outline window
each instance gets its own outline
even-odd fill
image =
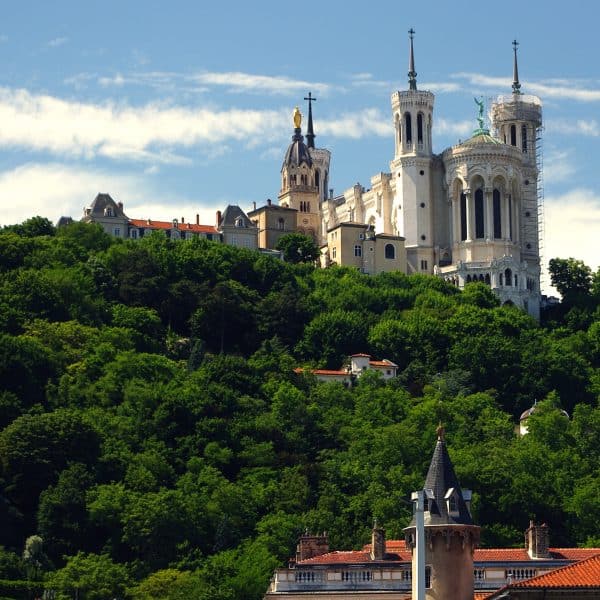
[[[411,117],[410,113],[406,113],[405,116],[405,136],[407,145],[410,146],[412,143],[412,128]]]
[[[453,493],[448,500],[448,511],[451,513],[456,512],[458,511],[457,500],[456,502],[456,497]]]
[[[516,134],[516,127],[513,123],[510,128],[510,143],[513,147],[517,145]]]
[[[418,143],[422,144],[423,142],[423,115],[424,114],[420,113],[417,116],[417,139]]]
[[[357,257],[362,257],[362,247],[359,245],[355,245],[354,248],[354,256]]]
[[[512,239],[512,197],[509,193],[508,198],[508,204],[509,214],[508,219],[509,233],[509,239],[513,240]]]
[[[395,248],[393,244],[387,244],[385,245],[384,254],[386,259],[389,259],[394,260],[395,258]]]
[[[337,255],[337,248],[335,247],[333,247],[332,252],[332,258],[335,259]]]
[[[113,234],[115,237],[119,237],[121,236],[121,232],[120,228],[114,228],[113,230]]]
[[[109,217],[113,217],[113,211],[112,207],[108,206],[107,206],[104,211],[104,216]]]
[[[280,230],[284,230],[285,226],[285,222],[283,218],[279,218],[278,221],[278,229]]]
[[[512,274],[511,269],[507,268],[504,273],[504,277],[506,286],[511,286],[512,282]]]
[[[425,571],[425,587],[427,588],[431,588],[431,566],[426,566]]]
[[[493,235],[495,239],[501,238],[501,208],[500,193],[498,189],[493,189]]]
[[[480,187],[475,193],[475,237],[479,239],[484,238],[484,210],[483,195],[483,191]]]
[[[421,270],[423,271],[427,271],[428,269],[428,261],[426,260],[421,260]]]
[[[319,170],[315,170],[315,186],[318,188],[320,184],[320,174]]]
[[[136,229],[132,229],[130,232],[130,238],[133,239],[137,239],[138,237],[138,230]]]
[[[243,218],[241,217],[237,217],[235,221],[235,227],[241,228],[242,226],[243,228]]]
[[[465,241],[467,238],[467,222],[466,205],[467,199],[465,194],[461,192],[460,199],[460,230],[461,228],[460,237],[461,241]]]
[[[522,149],[523,153],[527,153],[528,152],[527,141],[527,127],[524,123],[521,128],[521,135]]]

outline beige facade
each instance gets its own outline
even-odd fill
[[[355,267],[363,273],[372,274],[383,272],[397,271],[406,272],[406,251],[403,237],[389,234],[375,234],[372,228],[365,224],[345,222],[327,231],[326,245],[322,247],[322,266],[338,265]]]
[[[265,206],[253,210],[248,213],[248,217],[258,229],[258,248],[274,249],[280,237],[286,234],[291,233],[296,231],[297,223],[297,211],[294,209],[280,206],[273,204],[270,199]]]

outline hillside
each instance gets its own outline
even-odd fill
[[[394,273],[368,277],[353,270],[284,263],[258,253],[200,240],[171,242],[159,234],[126,243],[106,236],[99,227],[77,223],[56,231],[45,219],[35,218],[0,232],[0,539],[0,597],[22,587],[3,580],[45,580],[61,600],[79,589],[81,598],[187,598],[219,600],[260,600],[273,569],[291,556],[301,530],[328,531],[332,547],[359,547],[367,541],[374,517],[386,527],[389,537],[401,537],[411,508],[403,501],[422,484],[440,420],[445,424],[449,448],[461,483],[474,491],[474,511],[485,545],[519,545],[530,518],[550,524],[553,545],[600,545],[600,405],[600,274],[592,275],[577,261],[554,261],[553,273],[566,300],[538,324],[515,307],[501,306],[484,284],[469,284],[463,293],[435,277]],[[296,366],[339,368],[349,354],[363,352],[398,363],[400,375],[389,383],[368,372],[350,389],[293,372]],[[519,414],[538,400],[526,437],[514,433]]]

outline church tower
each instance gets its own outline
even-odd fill
[[[512,95],[500,96],[493,104],[491,110],[492,126],[498,138],[503,142],[520,150],[522,159],[522,176],[520,181],[515,181],[521,206],[517,206],[519,227],[516,233],[521,252],[521,260],[528,264],[527,289],[533,296],[539,295],[540,273],[540,227],[543,226],[541,210],[543,193],[541,177],[541,158],[542,106],[541,100],[535,96],[522,94],[519,79],[517,56],[518,41],[514,40],[513,74]]]
[[[433,245],[433,225],[432,186],[433,176],[432,130],[434,99],[433,92],[417,90],[417,74],[415,70],[414,50],[413,41],[415,32],[412,28],[409,32],[409,53],[408,90],[394,92],[391,97],[392,111],[395,130],[395,156],[391,163],[392,183],[395,189],[391,220],[393,225],[393,234],[405,237],[409,272],[419,271],[432,272],[434,262]]]
[[[280,206],[296,210],[297,214],[296,231],[312,237],[316,243],[320,245],[319,184],[319,178],[320,172],[316,167],[308,145],[304,141],[301,129],[302,116],[298,107],[296,107],[293,115],[294,127],[294,135],[285,155],[281,170],[281,189],[278,197]],[[307,137],[314,146],[314,135],[311,118],[309,122],[309,132]],[[312,118],[312,110],[309,114]]]
[[[479,542],[480,528],[473,523],[470,511],[471,492],[460,488],[446,446],[443,427],[439,426],[438,431],[438,438],[424,486],[425,598],[429,600],[472,600],[474,588],[473,553]],[[416,517],[405,530],[406,543],[412,552],[412,597],[417,599],[417,550],[414,545],[417,538]]]

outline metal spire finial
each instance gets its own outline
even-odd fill
[[[316,136],[313,129],[312,106],[312,102],[318,100],[313,96],[309,90],[308,97],[304,97],[304,100],[307,100],[309,105],[308,112],[308,121],[306,137],[307,141],[307,146],[310,148],[315,148],[314,139]]]
[[[408,76],[409,86],[409,90],[417,90],[417,74],[415,70],[414,59],[414,53],[413,42],[415,31],[413,27],[408,31],[410,40],[409,68]]]
[[[521,94],[520,90],[521,86],[519,79],[518,71],[517,54],[517,50],[519,43],[515,40],[513,40],[514,57],[513,74],[513,81],[512,86],[513,94]]]

